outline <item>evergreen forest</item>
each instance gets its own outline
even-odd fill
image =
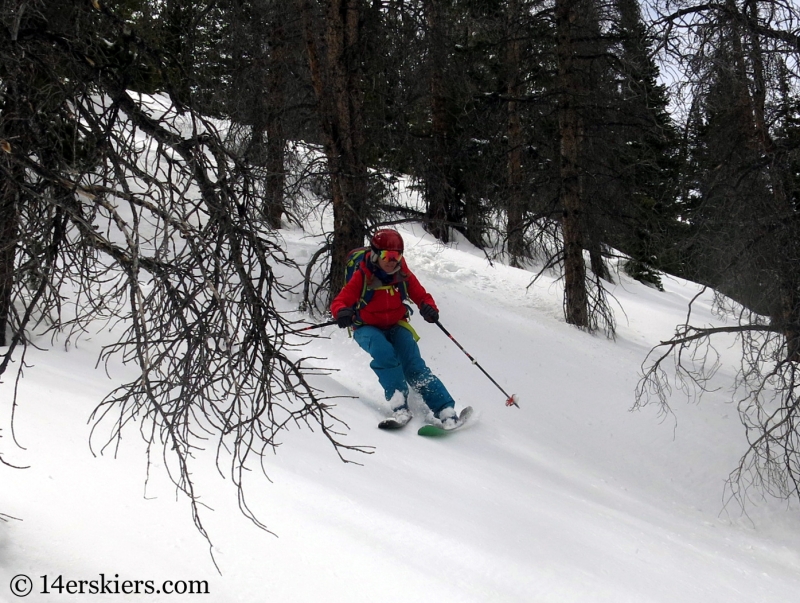
[[[800,6],[793,0],[202,0],[0,0],[0,375],[21,370],[31,333],[54,330],[75,338],[97,320],[125,324],[125,334],[103,355],[119,354],[140,368],[141,376],[111,393],[98,407],[98,416],[115,415],[119,430],[136,415],[152,417],[151,442],[189,456],[193,417],[204,416],[211,428],[235,437],[234,456],[271,445],[280,426],[297,419],[316,424],[337,448],[346,448],[331,425],[331,409],[307,381],[308,368],[284,354],[284,338],[298,323],[274,307],[283,286],[275,268],[290,264],[276,234],[283,224],[297,223],[297,201],[312,192],[332,207],[333,228],[307,267],[302,310],[318,318],[343,283],[345,256],[378,228],[414,221],[444,244],[464,239],[484,251],[489,261],[556,272],[564,281],[564,320],[591,335],[614,337],[616,311],[606,285],[616,277],[607,264],[619,260],[627,274],[660,290],[664,273],[694,281],[717,291],[719,310],[732,318],[724,329],[693,325],[691,317],[645,361],[637,402],[667,404],[666,362],[701,390],[713,363],[699,369],[684,363],[708,352],[717,333],[736,333],[741,343],[743,396],[755,411],[745,417],[749,448],[740,468],[765,489],[781,496],[800,496]],[[394,186],[400,176],[410,178],[422,202],[417,208],[398,204]],[[172,478],[191,497],[191,476],[181,463]]]

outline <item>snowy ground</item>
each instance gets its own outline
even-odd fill
[[[616,342],[583,333],[563,323],[560,286],[546,279],[527,289],[532,273],[489,263],[466,244],[445,249],[411,225],[403,229],[409,264],[438,302],[442,322],[508,392],[519,394],[521,409],[504,407],[504,397],[436,327],[414,319],[424,357],[462,405],[473,405],[477,414],[471,426],[445,439],[425,439],[415,435],[424,413],[417,400],[413,424],[401,432],[382,432],[375,427],[387,410],[366,356],[345,332],[329,326],[302,353],[324,358],[334,372],[313,382],[329,395],[353,396],[339,400],[336,413],[350,426],[347,442],[375,447],[374,455],[349,454],[359,464],[343,464],[319,435],[297,430],[286,434],[280,453],[266,462],[271,482],[255,472],[247,483],[252,508],[278,537],[259,530],[238,513],[234,488],[208,464],[194,474],[208,509],[203,516],[222,575],[213,566],[205,542],[192,525],[187,502],[176,496],[162,472],[154,470],[147,485],[142,443],[132,430],[116,455],[93,456],[88,447],[88,416],[97,403],[129,370],[112,364],[110,378],[93,366],[104,334],[67,351],[60,347],[31,353],[20,391],[14,433],[23,450],[12,444],[9,428],[13,379],[6,377],[0,388],[0,450],[7,461],[31,468],[15,470],[0,466],[0,512],[22,520],[0,521],[0,603],[17,601],[9,586],[14,576],[29,575],[34,589],[25,601],[157,601],[190,599],[224,602],[438,602],[788,603],[800,597],[800,515],[773,501],[758,502],[747,518],[734,506],[724,507],[724,482],[744,449],[742,426],[725,390],[707,395],[698,406],[674,397],[675,417],[660,418],[655,408],[630,412],[640,366],[648,350],[685,318],[687,302],[699,291],[695,285],[667,278],[663,294],[620,276],[614,294],[622,306]],[[124,581],[206,581],[211,595],[67,594],[68,580],[100,581],[101,573],[112,589],[125,589]],[[320,242],[296,229],[283,232],[292,255],[303,263]],[[699,310],[702,321],[714,323],[708,294]],[[63,593],[41,591],[60,577]],[[731,379],[732,368],[722,367],[719,384]]]

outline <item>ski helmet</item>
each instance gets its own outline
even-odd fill
[[[402,252],[404,249],[404,243],[402,237],[397,231],[389,229],[383,229],[376,232],[372,237],[370,241],[370,247],[375,252],[386,250],[397,251]]]

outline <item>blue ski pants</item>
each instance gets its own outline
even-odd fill
[[[436,414],[445,408],[454,406],[454,400],[443,384],[429,369],[420,354],[419,348],[411,331],[400,324],[385,330],[369,325],[362,325],[354,331],[354,340],[372,356],[371,367],[378,377],[380,383],[384,390],[387,401],[391,400],[395,393],[400,391],[407,403],[409,384],[420,394],[428,407]]]

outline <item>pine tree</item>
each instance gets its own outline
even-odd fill
[[[637,0],[616,0],[616,28],[611,33],[616,39],[616,76],[617,93],[614,103],[615,174],[619,181],[617,203],[613,204],[612,224],[609,229],[609,241],[631,257],[625,268],[632,276],[661,288],[658,270],[676,270],[671,240],[678,227],[678,187],[681,164],[677,129],[668,112],[668,98],[665,87],[658,83],[659,72],[652,57],[654,42],[643,24]]]
[[[584,151],[584,124],[582,110],[587,97],[586,82],[584,77],[586,57],[581,57],[578,49],[580,13],[586,9],[586,0],[555,0],[556,45],[558,62],[558,105],[560,144],[560,200],[563,213],[561,220],[565,285],[565,312],[567,323],[587,329],[590,325],[589,306],[583,251],[585,246],[583,225],[586,205],[581,185],[581,156]]]

